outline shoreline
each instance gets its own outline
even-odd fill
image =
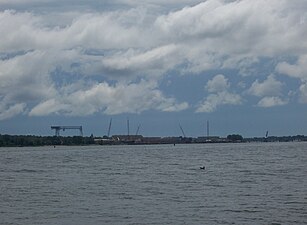
[[[144,137],[141,135],[114,135],[111,137],[94,137],[70,136],[66,137],[58,136],[45,136],[23,135],[0,135],[0,147],[36,147],[49,146],[53,147],[60,146],[89,146],[94,145],[101,146],[108,145],[106,146],[119,145],[162,145],[193,144],[216,144],[239,143],[256,143],[279,142],[307,142],[307,136],[302,135],[288,136],[283,136],[279,137],[275,136],[263,137],[244,138],[240,135],[230,135],[226,138],[216,137],[199,137],[195,138],[189,137]]]

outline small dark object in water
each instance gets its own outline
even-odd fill
[[[201,166],[203,167],[200,167],[200,169],[205,170],[205,166]]]

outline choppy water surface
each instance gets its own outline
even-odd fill
[[[253,143],[249,144],[225,144],[130,146],[50,147],[28,148],[0,148],[0,224],[144,224],[307,224],[307,143]],[[206,170],[200,170],[199,166],[206,166]]]

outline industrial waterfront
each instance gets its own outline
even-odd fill
[[[105,136],[103,137],[97,137],[91,136],[87,137],[83,136],[44,136],[22,135],[0,135],[0,147],[14,147],[37,146],[59,146],[63,145],[70,146],[99,145],[143,145],[168,144],[172,145],[181,144],[199,144],[222,143],[238,143],[261,142],[307,142],[307,136],[301,135],[276,137],[278,136],[258,137],[248,138],[244,138],[240,135],[229,135],[226,137],[211,136],[207,137],[181,137],[183,136],[175,137],[145,137],[141,135],[113,135],[110,137]]]
[[[197,144],[220,143],[236,143],[259,142],[302,142],[307,141],[307,136],[303,135],[287,136],[270,136],[268,130],[263,137],[244,137],[239,134],[230,134],[225,137],[222,137],[214,135],[210,135],[210,130],[209,121],[206,122],[206,136],[191,137],[187,136],[182,126],[179,123],[178,127],[182,135],[178,136],[168,136],[164,137],[156,136],[144,136],[139,133],[140,129],[140,125],[138,125],[137,130],[135,134],[130,134],[130,124],[128,119],[127,122],[127,134],[115,134],[111,135],[112,120],[111,118],[106,135],[100,136],[95,136],[92,134],[89,136],[83,136],[83,126],[62,126],[54,125],[50,127],[54,132],[53,136],[18,135],[0,134],[0,147],[9,147],[40,146],[44,146],[53,145],[51,146],[65,145],[69,146],[76,145],[142,145],[169,144],[175,145],[178,144]],[[68,130],[74,130],[76,131],[73,136],[65,136],[64,132]]]

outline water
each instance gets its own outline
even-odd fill
[[[128,146],[47,147],[29,148],[0,148],[0,224],[66,224],[185,224],[307,224],[307,155],[307,143],[253,143],[249,144],[223,144]],[[200,170],[199,166],[206,166],[206,170]]]

